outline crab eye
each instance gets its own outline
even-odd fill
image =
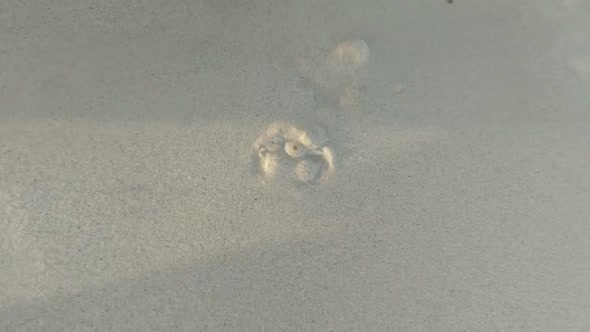
[[[292,141],[287,141],[284,148],[286,153],[291,157],[293,158],[297,158],[303,155],[305,150],[302,145],[298,142]]]

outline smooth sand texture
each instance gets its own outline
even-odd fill
[[[196,1],[7,1],[0,1],[0,331],[103,330],[511,330],[578,331],[590,329],[590,179],[590,3],[576,0],[470,1],[249,1],[212,0]]]

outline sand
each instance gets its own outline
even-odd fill
[[[3,1],[0,6],[0,329],[9,331],[106,330],[471,330],[578,331],[590,328],[590,72],[589,3],[574,0],[478,1],[250,1],[106,1],[74,0],[56,3]]]

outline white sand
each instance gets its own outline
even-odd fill
[[[590,25],[590,3],[581,0],[465,1],[273,1],[61,1],[59,5],[42,1],[0,1],[0,331],[96,330],[512,330],[581,331],[590,327]]]

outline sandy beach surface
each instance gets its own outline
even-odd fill
[[[590,329],[590,68],[590,2],[579,0],[485,0],[257,1],[220,0],[0,1],[0,331],[290,330],[399,331],[581,331]]]

